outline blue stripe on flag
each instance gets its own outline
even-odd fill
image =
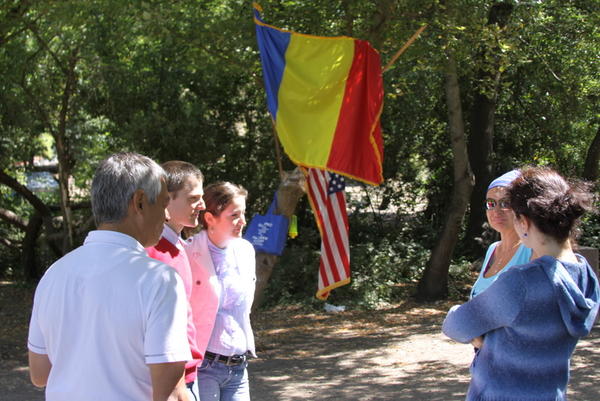
[[[291,38],[291,33],[282,31],[262,25],[255,24],[264,78],[267,97],[268,108],[274,120],[276,118],[278,107],[278,93],[285,67],[285,54]],[[262,22],[258,10],[255,9],[255,17]]]

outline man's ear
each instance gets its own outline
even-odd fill
[[[142,213],[143,209],[147,203],[147,200],[146,195],[142,189],[137,189],[134,193],[132,197],[132,205],[133,209],[136,214],[141,213]]]

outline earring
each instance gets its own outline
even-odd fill
[[[523,233],[523,237],[527,237],[529,235],[526,233],[527,232]]]

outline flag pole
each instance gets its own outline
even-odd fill
[[[283,171],[282,162],[281,151],[279,141],[275,124],[275,121],[271,118],[273,137],[274,135],[274,142],[276,154],[277,161],[280,177],[282,180],[284,175]]]
[[[415,41],[427,26],[427,24],[426,24],[422,26],[421,26],[411,37],[394,55],[391,59],[383,69],[382,72],[385,73],[395,62],[402,53]]]

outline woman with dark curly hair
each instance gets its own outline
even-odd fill
[[[442,330],[449,337],[459,342],[468,343],[482,335],[483,342],[474,359],[471,368],[472,377],[467,396],[468,401],[483,400],[522,401],[526,400],[547,401],[566,401],[570,359],[579,338],[589,334],[598,311],[600,294],[597,279],[590,266],[583,257],[573,252],[571,239],[581,215],[592,209],[593,197],[585,184],[568,182],[553,169],[529,167],[521,170],[521,175],[513,181],[508,190],[508,198],[515,217],[514,225],[522,243],[540,257],[524,265],[512,267],[504,273],[485,291],[465,304],[453,307],[445,319]]]

